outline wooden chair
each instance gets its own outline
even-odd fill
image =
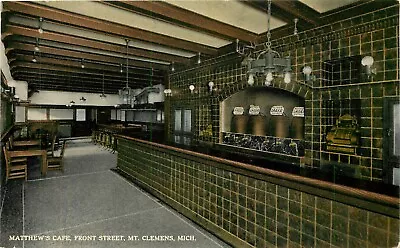
[[[24,161],[19,161],[17,162],[13,160],[12,162],[9,157],[7,148],[4,145],[3,148],[3,152],[5,157],[6,167],[6,182],[10,179],[24,178],[26,182],[27,178],[27,165],[26,160]]]
[[[53,156],[48,156],[47,159],[47,166],[48,170],[59,170],[57,169],[64,171],[63,160],[64,152],[65,150],[66,142],[64,141],[61,147],[60,153],[59,156],[55,156],[55,153],[53,153]]]
[[[52,142],[47,150],[47,156],[50,157],[54,156],[55,147],[56,143],[56,137],[57,139],[56,135],[54,135],[52,141]]]
[[[9,158],[9,161],[12,163],[17,163],[22,162],[27,163],[27,157],[19,157],[15,158]],[[13,150],[11,144],[12,142],[9,138],[9,141],[7,141],[4,147],[5,147],[7,151],[9,150]]]

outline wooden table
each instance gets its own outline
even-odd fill
[[[24,150],[22,151],[8,151],[8,153],[10,158],[21,157],[40,156],[42,157],[41,175],[46,176],[47,172],[47,151],[45,150]]]
[[[14,149],[15,148],[22,148],[29,147],[27,148],[31,147],[40,146],[40,144],[41,144],[39,140],[27,140],[25,141],[14,141],[12,145]]]

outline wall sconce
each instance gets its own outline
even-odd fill
[[[209,91],[212,92],[213,90],[214,84],[215,83],[211,81],[208,83]]]
[[[312,73],[312,68],[309,66],[305,66],[302,71],[304,75],[304,80],[307,81],[314,80],[315,78],[315,76],[310,74]]]
[[[376,68],[372,68],[372,66],[374,62],[374,60],[372,56],[366,56],[362,58],[361,63],[362,65],[366,67],[366,71],[365,71],[368,77],[369,78],[372,74],[376,74]]]
[[[172,96],[172,90],[168,88],[169,89],[164,89],[164,92],[165,96]]]
[[[191,92],[192,94],[195,88],[195,86],[194,85],[190,85],[189,88],[189,89]]]
[[[87,99],[82,96],[80,99],[81,102],[85,102]]]

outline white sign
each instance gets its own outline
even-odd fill
[[[295,117],[304,117],[304,107],[294,107],[292,112],[292,116]]]
[[[250,115],[259,115],[260,113],[260,106],[258,106],[250,105],[249,114]]]
[[[284,107],[282,106],[273,106],[272,108],[271,106],[270,114],[273,116],[280,116],[284,115]]]
[[[235,107],[233,111],[233,115],[243,115],[244,113],[244,108],[242,107]]]

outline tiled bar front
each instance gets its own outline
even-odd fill
[[[235,247],[392,247],[396,247],[399,240],[399,199],[307,178],[270,170],[155,143],[119,136],[118,141],[118,169],[142,187],[195,222],[201,225]]]

